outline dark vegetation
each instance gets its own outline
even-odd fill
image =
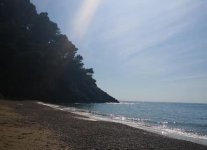
[[[42,100],[48,102],[60,103],[65,102],[82,102],[86,103],[91,102],[117,102],[117,100],[110,96],[99,88],[97,87],[96,82],[93,78],[93,69],[84,68],[84,65],[82,61],[83,57],[77,54],[77,48],[70,42],[66,36],[61,33],[56,23],[50,21],[47,13],[42,13],[38,14],[34,5],[28,0],[0,0],[0,92],[5,98],[22,100],[29,99]]]

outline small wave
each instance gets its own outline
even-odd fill
[[[44,103],[42,102],[38,102],[38,104],[39,104],[64,111],[68,111],[72,113],[88,117],[92,120],[96,120],[112,122],[121,123],[132,127],[142,129],[151,132],[159,134],[173,138],[185,140],[201,144],[206,145],[207,145],[207,135],[200,135],[196,133],[188,132],[182,129],[176,128],[170,128],[169,129],[168,124],[172,124],[169,122],[168,121],[158,122],[156,123],[157,125],[154,124],[152,120],[148,119],[138,118],[131,118],[119,115],[109,114],[103,114],[99,112],[91,111],[83,109],[81,109],[73,107],[67,107],[51,104]],[[126,104],[133,104],[131,103],[123,103]],[[171,123],[177,123],[175,121]]]
[[[58,105],[45,103],[41,102],[37,102],[38,104],[51,107],[54,108],[59,108],[61,106]]]
[[[160,122],[163,124],[168,124],[168,121],[162,121],[164,122]]]
[[[163,135],[173,138],[180,139],[193,142],[205,145],[207,145],[207,136],[205,135],[201,135],[197,133],[188,132],[183,129],[177,128],[164,128],[161,126],[157,127],[153,127],[155,131],[159,134],[161,133]]]

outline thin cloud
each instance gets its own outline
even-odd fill
[[[150,47],[155,46],[168,40],[179,33],[184,31],[189,24],[191,24],[192,20],[189,14],[198,4],[194,6],[190,5],[191,6],[186,6],[182,3],[179,2],[167,11],[163,8],[156,11],[152,10],[150,12],[145,10],[141,8],[135,11],[138,12],[131,12],[128,17],[124,17],[119,14],[116,15],[116,19],[111,22],[111,28],[101,33],[101,37],[103,41],[107,41],[113,45],[115,45],[119,58],[123,58],[125,59],[130,56],[135,55],[141,51],[148,49]],[[146,2],[142,5],[147,6],[151,3]],[[138,14],[146,14],[143,16]],[[153,5],[158,7],[158,4]],[[124,38],[126,40],[121,40]]]

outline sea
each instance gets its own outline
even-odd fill
[[[100,103],[80,104],[69,104],[57,105],[47,104],[39,102],[40,103],[49,106],[53,108],[62,110],[63,111],[67,111],[84,116],[86,116],[92,121],[106,121],[120,123],[136,128],[142,129],[151,132],[163,135],[168,137],[185,140],[197,143],[204,145],[207,145],[207,104],[182,103],[174,103],[152,102],[130,102],[110,103],[98,104]]]

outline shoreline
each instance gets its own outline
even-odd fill
[[[207,149],[207,146],[201,145],[194,143],[182,140],[174,139],[170,138],[143,130],[131,127],[123,124],[103,121],[86,120],[88,119],[86,117],[68,112],[58,110],[45,106],[39,104],[35,101],[10,101],[0,100],[0,106],[4,105],[13,109],[17,113],[23,116],[24,120],[31,121],[31,120],[40,126],[45,130],[52,131],[58,141],[64,143],[65,147],[70,147],[70,149],[142,149],[180,149],[185,150],[196,149],[198,150],[203,149]]]
[[[153,133],[170,138],[187,141],[203,145],[207,146],[207,137],[205,136],[201,136],[196,134],[192,134],[179,131],[175,131],[171,129],[168,129],[164,130],[160,128],[147,125],[148,124],[134,122],[128,121],[124,119],[125,120],[119,120],[104,116],[102,116],[99,114],[92,113],[75,107],[65,106],[64,105],[52,104],[41,102],[37,102],[38,104],[50,107],[51,108],[63,111],[69,112],[74,114],[84,116],[82,117],[78,117],[76,118],[85,120],[94,121],[104,121],[114,123],[118,123],[122,124],[138,129],[145,130],[145,131]],[[85,118],[86,117],[88,118]]]

